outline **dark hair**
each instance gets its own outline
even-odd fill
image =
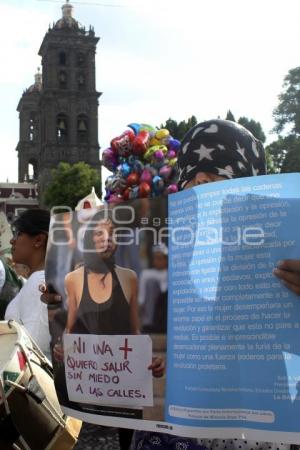
[[[99,211],[93,216],[88,224],[84,235],[83,246],[84,264],[87,269],[93,272],[107,274],[111,271],[115,264],[113,256],[109,258],[102,259],[100,255],[95,251],[95,245],[93,240],[95,228],[99,222],[103,222],[110,221],[114,227],[116,225],[113,219],[113,215],[111,210],[106,208]]]
[[[38,209],[28,209],[17,218],[12,224],[12,228],[17,230],[17,231],[25,233],[29,235],[34,236],[43,233],[47,235],[49,230],[50,218],[50,211],[43,209],[36,208]]]

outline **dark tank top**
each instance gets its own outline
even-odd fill
[[[88,286],[88,272],[84,266],[84,276],[83,291],[75,323],[71,331],[73,333],[83,334],[114,335],[131,334],[130,317],[130,307],[126,298],[114,269],[112,269],[112,293],[108,300],[102,303],[96,303],[91,297]]]

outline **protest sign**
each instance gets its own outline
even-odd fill
[[[64,334],[64,357],[68,396],[70,400],[76,402],[96,404],[100,401],[102,404],[117,405],[124,405],[132,407],[139,406],[153,406],[152,375],[148,368],[152,361],[152,344],[149,336],[109,336]]]
[[[299,346],[300,300],[271,273],[280,259],[300,259],[300,236],[298,230],[300,211],[300,174],[284,174],[221,181],[200,186],[159,199],[142,199],[110,207],[117,218],[115,228],[118,243],[115,255],[115,263],[110,270],[114,273],[111,292],[107,291],[106,299],[126,297],[128,283],[122,282],[122,274],[129,277],[129,269],[135,273],[138,281],[138,303],[139,329],[131,332],[149,334],[154,346],[166,334],[166,325],[156,329],[157,317],[166,315],[165,299],[168,294],[167,356],[164,348],[158,348],[159,356],[167,359],[167,374],[161,381],[153,378],[154,406],[144,406],[139,417],[129,403],[113,411],[114,400],[106,404],[99,396],[92,409],[74,397],[74,385],[69,393],[66,388],[65,369],[61,362],[53,360],[58,394],[62,406],[67,413],[94,423],[112,425],[112,414],[114,425],[147,430],[166,430],[170,433],[194,437],[222,437],[255,439],[296,443],[300,439],[299,412],[300,351]],[[62,279],[56,286],[61,285],[66,273],[54,274],[57,267],[63,267],[63,263],[55,264],[62,258],[70,262],[70,273],[81,274],[81,293],[76,307],[83,318],[85,313],[82,301],[88,294],[91,309],[90,297],[97,296],[97,290],[84,289],[83,270],[77,269],[81,251],[69,258],[71,246],[53,243],[48,253],[48,281],[55,285],[56,276]],[[75,335],[131,335],[128,331],[121,333],[117,331],[120,326],[130,328],[129,314],[123,304],[121,313],[117,307],[109,320],[103,321],[103,312],[96,313],[94,323],[102,322],[100,332],[89,332],[82,321],[69,331],[73,340]],[[168,249],[168,289],[163,288],[166,280],[165,272],[152,266],[153,248],[162,242]],[[71,315],[65,298],[64,308],[55,315],[51,323],[53,342],[59,341]],[[85,230],[90,226],[73,217],[70,222],[80,251],[79,240],[84,241]],[[109,333],[102,331],[110,323]],[[61,228],[58,217],[55,229]],[[87,272],[85,279],[94,279]],[[164,382],[167,386],[165,398]]]

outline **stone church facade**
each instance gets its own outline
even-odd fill
[[[51,170],[56,167],[62,161],[72,164],[81,161],[85,162],[95,169],[100,173],[101,166],[99,155],[98,130],[98,104],[101,93],[96,91],[95,68],[95,61],[96,47],[99,40],[92,27],[87,30],[83,27],[73,18],[72,11],[73,7],[67,2],[62,8],[62,18],[49,28],[42,42],[39,53],[42,59],[42,73],[35,74],[35,82],[23,94],[18,105],[20,124],[20,134],[17,148],[19,163],[18,171],[19,177],[19,182],[29,181],[38,183],[39,192],[41,195],[51,178]]]

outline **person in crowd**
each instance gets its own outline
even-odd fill
[[[168,282],[168,248],[164,243],[152,246],[152,268],[144,269],[141,273],[139,280],[138,299],[138,303],[141,310],[141,314],[142,328],[143,332],[166,333],[166,322]]]
[[[178,169],[179,175],[178,184],[179,190],[188,189],[203,184],[225,180],[266,174],[266,166],[264,149],[262,145],[248,130],[234,122],[219,119],[203,122],[190,129],[183,139],[178,156]],[[131,450],[145,449],[149,450],[172,449],[181,448],[203,450],[240,450],[289,450],[291,446],[281,443],[257,442],[235,439],[197,439],[190,439],[158,433],[138,431],[134,433]],[[300,276],[300,270],[293,278],[290,272],[282,275],[275,271],[289,287],[293,286],[294,291]],[[288,271],[287,267],[293,266],[294,271],[298,267],[296,263],[289,264],[285,261],[280,268]]]
[[[5,314],[5,320],[15,320],[23,324],[29,334],[47,357],[50,357],[50,336],[49,332],[47,306],[40,302],[40,295],[39,286],[45,282],[45,277],[44,268],[46,251],[50,219],[50,215],[49,211],[42,209],[25,210],[26,211],[16,219],[12,226],[13,236],[11,240],[12,249],[11,250],[13,261],[18,264],[25,264],[29,269],[28,279],[20,291],[8,305]]]

